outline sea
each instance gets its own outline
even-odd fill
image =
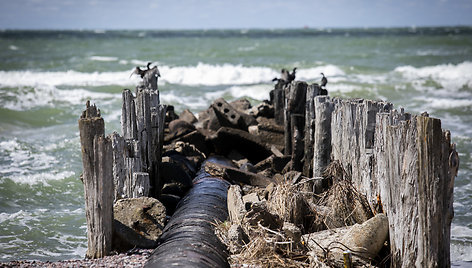
[[[451,257],[453,266],[472,266],[472,27],[407,27],[409,28],[301,29],[166,30],[114,30],[40,31],[0,30],[0,262],[15,260],[36,260],[49,261],[83,258],[87,248],[83,185],[79,178],[82,168],[78,126],[78,119],[88,99],[97,105],[105,121],[107,133],[120,130],[121,94],[123,89],[134,89],[141,78],[131,74],[135,66],[144,66],[149,62],[157,63],[161,76],[158,83],[162,103],[174,106],[177,113],[189,108],[194,114],[205,109],[217,98],[222,97],[228,100],[246,98],[254,104],[269,98],[269,92],[274,86],[272,79],[279,76],[281,68],[292,69],[297,66],[296,79],[311,83],[320,81],[323,72],[328,79],[328,95],[349,98],[364,98],[389,101],[411,113],[418,114],[427,111],[430,116],[441,119],[442,128],[450,130],[460,156],[460,166],[454,189],[454,217],[451,228]]]

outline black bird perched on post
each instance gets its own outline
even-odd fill
[[[324,74],[322,73],[320,74],[323,76],[321,80],[320,86],[321,88],[325,87],[328,82],[328,81]]]
[[[281,78],[275,78],[271,80],[273,81],[281,81],[287,83],[291,82],[291,81],[295,80],[295,73],[297,68],[295,67],[291,73],[286,69],[285,68],[281,69]]]
[[[295,75],[297,67],[293,68],[293,69],[291,74],[288,74],[288,78],[288,82],[290,82],[294,80],[295,80]],[[288,73],[288,71],[286,72]]]
[[[134,74],[139,75],[140,75],[141,78],[144,78],[145,74],[149,71],[156,69],[157,72],[156,73],[158,77],[160,77],[160,73],[158,69],[157,70],[157,65],[152,68],[149,66],[153,63],[152,62],[148,62],[146,67],[148,68],[146,70],[142,70],[141,68],[137,66],[131,74],[130,77]]]
[[[146,73],[146,70],[142,70],[140,67],[136,66],[134,70],[130,75],[130,77],[134,74],[140,75],[141,78],[143,78],[145,73]]]

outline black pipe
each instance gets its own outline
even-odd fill
[[[178,204],[175,212],[165,227],[161,236],[158,241],[159,245],[154,251],[147,262],[144,267],[229,267],[227,259],[228,253],[225,245],[221,243],[214,233],[214,229],[216,220],[224,221],[228,218],[227,203],[227,193],[230,183],[220,178],[212,177],[204,171],[205,162],[202,167],[193,180],[194,185]],[[227,160],[212,157],[205,161],[222,163],[228,165]]]

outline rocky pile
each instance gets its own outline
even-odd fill
[[[274,110],[270,100],[253,107],[248,100],[242,99],[229,103],[222,99],[217,99],[208,109],[195,116],[187,109],[178,116],[171,109],[167,117],[169,121],[166,130],[166,151],[172,151],[177,147],[192,147],[191,153],[186,153],[181,150],[181,161],[190,166],[197,168],[203,157],[215,154],[223,156],[231,160],[237,168],[216,164],[207,165],[204,170],[214,176],[225,178],[233,184],[228,191],[228,200],[229,220],[218,225],[216,232],[221,241],[226,244],[231,254],[229,261],[233,267],[252,265],[259,267],[304,267],[343,266],[343,252],[348,251],[353,264],[370,265],[383,265],[387,254],[388,223],[385,215],[381,214],[381,207],[371,208],[364,195],[358,193],[351,183],[349,175],[338,162],[333,161],[320,178],[308,178],[293,169],[292,156],[284,154],[284,127],[274,121]],[[178,179],[184,176],[165,175],[164,190]],[[178,191],[172,193],[178,196],[185,192],[188,176],[179,183]],[[193,174],[192,169],[187,169],[187,174]],[[197,159],[191,159],[197,154]]]

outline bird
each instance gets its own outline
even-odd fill
[[[288,78],[288,82],[290,82],[294,80],[295,80],[295,75],[297,67],[293,68],[293,69],[291,74],[288,74]],[[286,72],[288,73],[288,71]]]
[[[328,82],[328,81],[324,74],[322,73],[320,74],[323,76],[321,80],[320,86],[321,88],[325,87]]]
[[[134,74],[138,75],[142,78],[144,78],[145,74],[149,71],[154,70],[156,69],[156,74],[159,78],[160,77],[160,73],[158,69],[157,69],[157,65],[152,68],[150,67],[152,63],[153,62],[148,62],[146,66],[148,68],[144,70],[143,71],[140,67],[136,66],[134,70],[131,74],[130,77]]]
[[[143,78],[146,72],[146,70],[142,70],[140,67],[136,66],[134,70],[130,75],[130,78],[133,74],[140,75],[141,78]]]

